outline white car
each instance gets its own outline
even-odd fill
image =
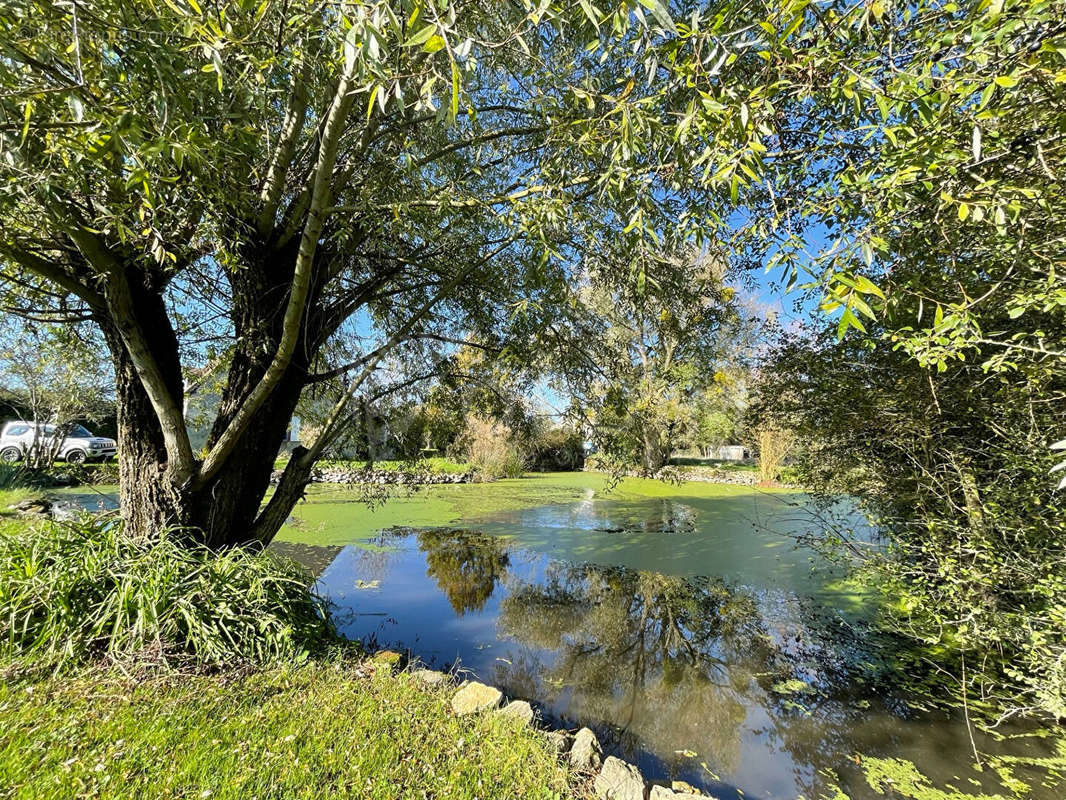
[[[34,446],[41,447],[51,447],[58,426],[47,424],[36,425],[32,422],[17,420],[6,423],[0,433],[0,461],[11,463],[21,461]],[[81,425],[74,425],[67,432],[57,452],[57,457],[71,463],[82,463],[92,460],[106,460],[112,458],[117,453],[117,444],[115,440],[95,436]]]

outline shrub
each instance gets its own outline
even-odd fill
[[[764,427],[757,432],[757,443],[759,452],[758,461],[758,471],[761,484],[770,484],[778,480],[781,476],[783,462],[791,450],[792,438],[788,432],[773,427]]]
[[[525,469],[525,457],[522,451],[514,442],[509,428],[505,424],[471,414],[467,418],[462,442],[467,458],[485,478],[492,479],[503,477],[520,477]]]
[[[243,662],[262,663],[299,656],[330,640],[332,629],[322,602],[309,588],[308,576],[295,563],[271,553],[233,548],[219,552],[191,544],[177,531],[164,531],[151,540],[129,538],[117,522],[88,518],[79,522],[30,525],[12,522],[0,528],[0,656],[30,658],[58,665],[106,656],[119,660],[149,656],[167,663],[188,662],[198,665],[230,665]]]
[[[12,464],[0,462],[0,490],[8,490],[26,488],[38,488],[45,484],[39,473],[19,464]]]
[[[553,426],[537,431],[531,442],[530,464],[533,469],[544,471],[576,470],[582,466],[585,456],[583,438],[579,431],[560,426]]]

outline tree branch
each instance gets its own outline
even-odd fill
[[[329,209],[332,171],[335,167],[339,143],[352,102],[352,97],[349,92],[355,69],[354,42],[345,43],[345,63],[325,124],[314,175],[313,189],[295,264],[292,287],[283,320],[281,337],[276,354],[260,382],[241,405],[205,459],[198,480],[200,486],[218,472],[255,414],[279,382],[289,365],[297,343],[311,281],[312,268],[320,237]]]
[[[476,265],[472,265],[454,276],[448,283],[444,284],[434,296],[411,316],[404,325],[395,332],[384,345],[374,352],[371,359],[335,405],[315,442],[301,458],[310,463],[314,462],[325,448],[336,439],[342,428],[340,421],[348,403],[371,374],[383,357],[405,338],[418,322],[428,314],[434,306],[464,280]],[[499,251],[495,251],[478,263],[482,263]]]
[[[117,329],[154,410],[162,431],[172,481],[179,486],[186,486],[194,475],[196,467],[179,398],[173,396],[138,321],[130,288],[124,267],[96,235],[77,224],[71,224],[67,232],[87,261],[107,278],[107,305],[111,320]]]
[[[6,246],[1,246],[0,254],[18,263],[27,269],[54,283],[70,293],[78,297],[94,309],[99,310],[106,307],[106,301],[102,294],[81,282],[77,280],[57,264],[27,251]]]
[[[298,136],[305,120],[308,103],[306,87],[306,77],[309,65],[305,62],[301,67],[299,76],[294,76],[288,105],[283,122],[279,140],[265,178],[260,197],[262,206],[257,222],[257,229],[261,236],[267,237],[274,228],[278,207],[295,149]]]

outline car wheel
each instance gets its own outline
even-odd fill
[[[68,463],[77,464],[82,464],[86,462],[87,458],[87,454],[81,450],[72,450],[66,454],[65,459]]]
[[[22,452],[18,447],[8,447],[0,451],[0,461],[7,463],[15,463],[21,461],[23,457]]]

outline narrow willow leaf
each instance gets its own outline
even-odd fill
[[[408,47],[420,45],[426,43],[433,37],[436,32],[437,28],[435,24],[428,24],[421,29],[403,43],[403,47]]]

